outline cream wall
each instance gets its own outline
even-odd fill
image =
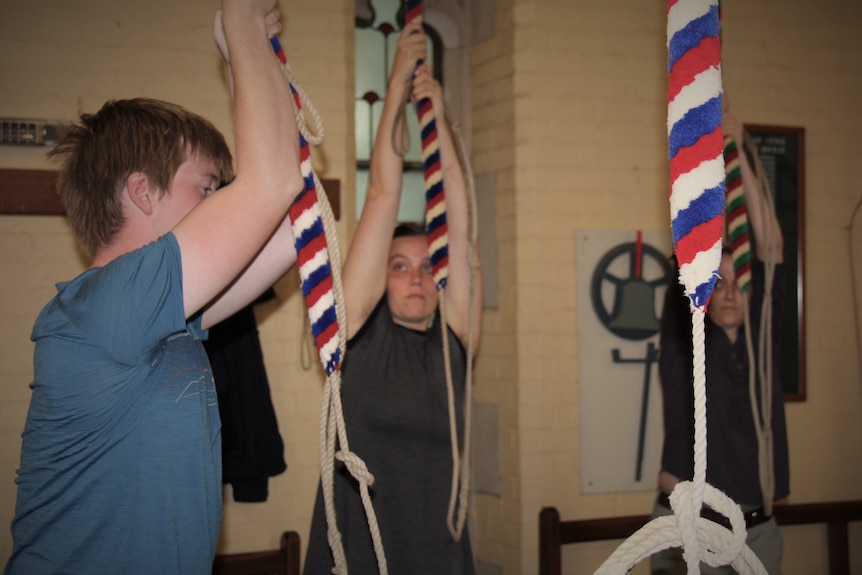
[[[476,176],[494,176],[498,262],[498,309],[486,311],[476,377],[476,399],[500,406],[501,498],[481,494],[475,498],[475,547],[481,560],[503,566],[507,575],[537,572],[537,515],[543,505],[556,505],[565,519],[648,512],[653,492],[584,496],[579,493],[578,337],[576,317],[575,232],[585,228],[663,228],[668,222],[665,109],[665,2],[637,0],[493,0],[493,35],[469,47],[471,148]],[[806,300],[808,400],[788,405],[793,502],[862,498],[862,390],[855,355],[845,231],[862,175],[856,144],[862,135],[862,115],[856,105],[862,82],[862,44],[854,28],[862,9],[850,0],[819,6],[800,0],[723,3],[725,39],[724,73],[735,111],[745,122],[806,127]],[[158,0],[143,2],[3,0],[0,15],[6,33],[0,40],[0,116],[70,119],[79,111],[94,111],[105,99],[143,95],[173,100],[209,117],[227,134],[232,126],[208,25],[218,0]],[[317,426],[323,377],[315,356],[310,371],[302,369],[300,345],[304,314],[295,272],[277,285],[278,300],[259,310],[261,337],[289,469],[270,483],[270,500],[264,504],[233,504],[227,491],[222,551],[235,552],[274,546],[281,530],[295,529],[306,539],[317,476]],[[64,222],[60,218],[2,216],[0,224],[0,524],[9,526],[14,506],[14,481],[32,374],[30,328],[40,308],[53,292],[52,283],[75,276],[83,265]],[[349,238],[354,193],[352,179],[352,0],[280,0],[286,30],[281,36],[296,75],[319,109],[326,126],[327,142],[314,153],[318,175],[342,181],[341,240]],[[819,572],[818,552],[825,548],[820,528],[795,528],[787,532],[787,574]],[[590,573],[615,546],[592,546],[584,558],[564,551],[566,573]],[[39,150],[0,147],[0,167],[46,167]],[[12,550],[8,527],[0,531],[0,562]],[[862,547],[862,532],[854,526],[850,547]]]

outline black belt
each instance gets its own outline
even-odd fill
[[[744,512],[744,517],[747,530],[770,520],[771,516],[767,515],[762,507],[757,508]],[[728,529],[731,529],[730,521],[720,513],[704,505],[701,512],[701,517],[708,519],[723,526]],[[667,509],[671,509],[671,507],[668,494],[660,491],[658,496],[657,503]]]

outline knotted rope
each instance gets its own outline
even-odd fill
[[[444,297],[439,297],[441,316],[441,332],[443,344],[453,462],[453,470],[449,504],[447,511],[447,526],[454,540],[459,541],[464,529],[469,506],[472,409],[473,363],[474,357],[476,293],[473,287],[476,283],[476,275],[479,267],[477,246],[478,242],[478,228],[475,191],[472,171],[463,148],[463,143],[459,129],[449,121],[447,116],[446,121],[449,126],[459,163],[467,186],[469,219],[468,234],[469,238],[467,255],[470,269],[468,305],[467,313],[468,317],[464,403],[464,444],[459,458],[454,396],[454,387],[452,376]]]
[[[324,390],[320,423],[320,455],[321,477],[328,538],[335,564],[333,574],[347,575],[348,569],[334,508],[334,462],[336,458],[344,462],[351,475],[358,481],[381,574],[387,573],[379,531],[369,492],[374,479],[359,456],[350,452],[341,403],[341,363],[346,352],[346,316],[341,279],[341,260],[334,218],[326,194],[318,194],[323,187],[313,170],[309,144],[320,145],[324,136],[322,122],[315,108],[295,79],[284,52],[277,38],[272,36],[271,44],[280,61],[293,98],[300,140],[300,167],[305,186],[288,211],[295,243],[300,280],[314,342],[327,377]],[[314,120],[316,135],[308,131],[303,112],[303,102]],[[336,442],[341,449],[336,453]]]
[[[468,189],[468,203],[470,207],[469,253],[471,274],[468,307],[469,318],[465,391],[464,444],[462,452],[458,438],[450,353],[446,316],[445,293],[449,271],[448,223],[446,210],[445,189],[442,175],[437,124],[431,100],[425,98],[415,103],[421,134],[424,185],[425,191],[425,226],[432,272],[439,297],[442,336],[450,427],[450,437],[453,465],[450,498],[447,514],[447,526],[454,540],[459,542],[465,524],[468,509],[470,478],[470,446],[472,410],[473,316],[475,301],[473,290],[477,265],[475,252],[477,228],[475,221],[475,203],[472,176],[460,140],[460,134],[456,134],[447,118],[443,119],[449,127],[456,145],[456,152]],[[403,157],[410,147],[403,112],[411,91],[409,84],[393,130],[392,141],[393,149]],[[424,10],[422,0],[405,0],[405,23],[422,22]],[[401,142],[396,140],[396,132],[403,126]],[[420,59],[416,67],[424,63]]]
[[[624,542],[598,570],[598,574],[625,573],[643,558],[667,548],[681,546],[689,575],[697,575],[701,560],[712,567],[730,563],[740,573],[766,573],[762,564],[745,544],[745,525],[741,510],[732,500],[706,482],[706,432],[705,311],[716,281],[721,254],[725,201],[722,122],[719,28],[717,0],[667,0],[668,61],[668,134],[671,188],[670,195],[671,221],[675,253],[680,265],[680,279],[690,300],[692,311],[694,398],[694,472],[692,481],[679,482],[669,498],[675,515],[654,519]],[[732,528],[730,533],[720,525],[699,516],[704,503],[728,518]]]

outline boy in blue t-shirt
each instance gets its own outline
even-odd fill
[[[268,38],[281,30],[275,0],[224,0],[215,22],[214,35],[225,62],[235,108],[237,167],[235,179],[226,140],[208,121],[178,106],[145,98],[108,102],[97,114],[85,115],[49,155],[61,162],[58,189],[72,227],[92,261],[91,267],[72,281],[59,284],[57,295],[44,307],[32,330],[35,352],[31,402],[23,438],[16,510],[12,526],[14,548],[4,572],[10,575],[48,573],[210,573],[222,517],[220,424],[211,370],[200,340],[204,330],[249,304],[292,266],[296,258],[286,210],[303,187],[299,164],[299,141],[292,100]]]

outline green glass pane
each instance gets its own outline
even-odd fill
[[[389,64],[385,62],[386,40],[383,35],[375,29],[356,29],[355,81],[355,95],[357,99],[362,98],[364,94],[370,91],[382,96],[385,92],[387,78],[388,76]]]
[[[408,172],[404,173],[404,186],[401,201],[399,206],[398,221],[403,222],[409,221],[414,222],[424,222],[425,203],[424,198],[424,181],[421,172]],[[356,176],[356,187],[357,219],[359,219],[365,201],[368,181],[368,169],[357,169]]]
[[[408,110],[406,111],[407,127],[410,133],[410,149],[405,157],[405,161],[412,162],[422,162],[421,143],[421,131],[419,125],[415,106],[411,103]]]
[[[359,162],[369,162],[374,139],[376,135],[377,130],[383,105],[382,101],[379,101],[373,105],[369,106],[363,99],[355,103],[355,130],[356,160]]]
[[[364,205],[366,196],[369,173],[368,169],[357,168],[356,173],[356,210],[357,222],[361,216],[362,209]]]
[[[424,222],[425,212],[424,183],[423,175],[421,171],[410,171],[404,173],[404,186],[401,201],[399,208],[399,221],[403,222],[407,221]]]

